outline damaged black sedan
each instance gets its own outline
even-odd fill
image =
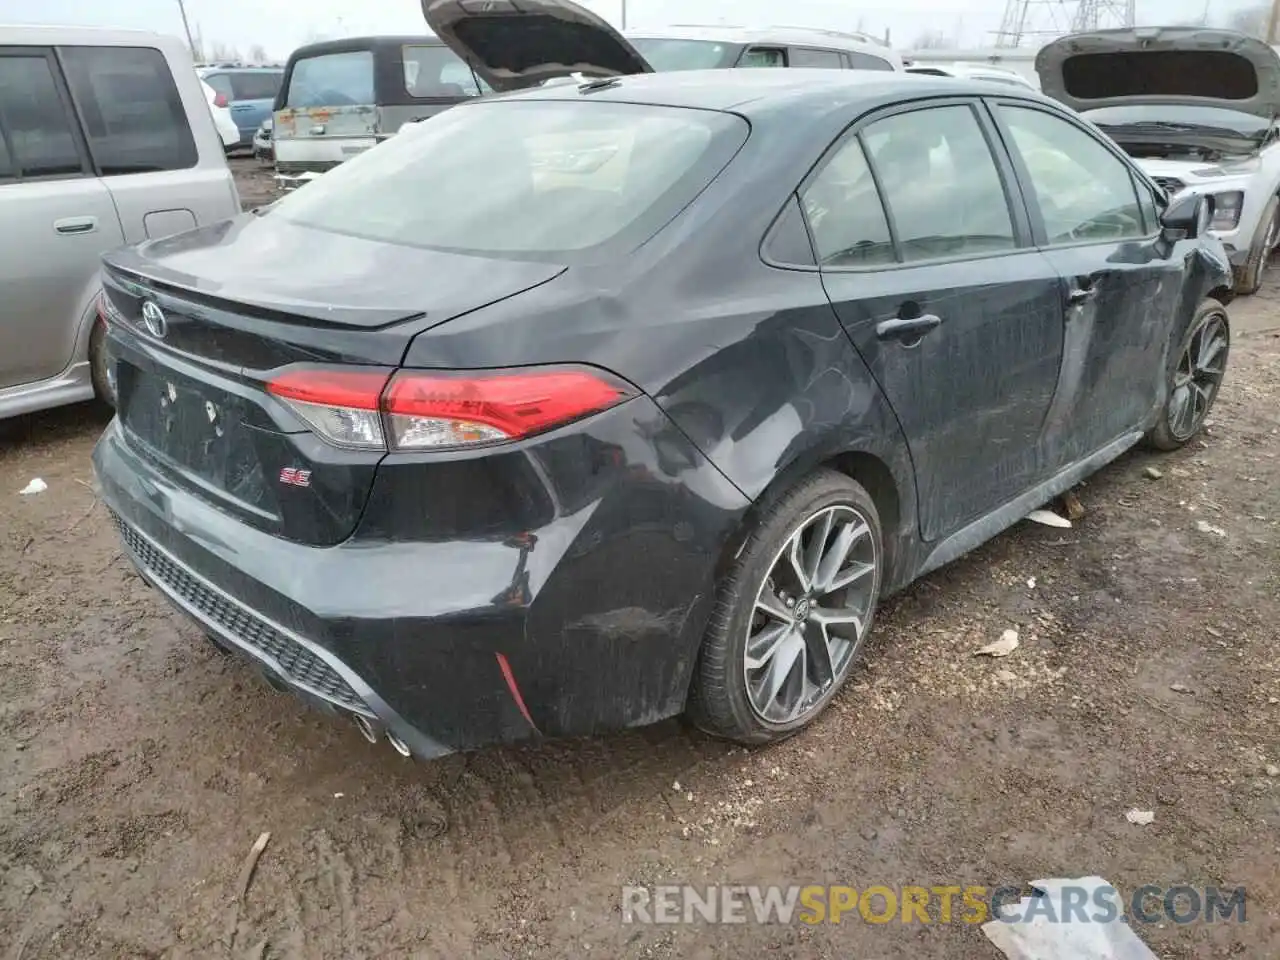
[[[884,597],[995,535],[1141,441],[1174,450],[1200,430],[1227,368],[1230,270],[1202,196],[1171,204],[1134,163],[1094,129],[1034,92],[954,79],[846,71],[762,70],[604,77],[475,101],[432,118],[255,214],[108,256],[102,303],[119,412],[94,452],[96,473],[136,568],[222,647],[247,655],[274,681],[419,757],[538,737],[589,734],[688,713],[705,731],[751,745],[778,740],[814,721],[847,680]]]

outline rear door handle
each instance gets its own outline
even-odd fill
[[[1073,306],[1082,304],[1094,298],[1097,291],[1097,287],[1078,287],[1072,289],[1068,294],[1068,303]]]
[[[56,232],[63,235],[73,235],[91,233],[97,230],[98,222],[96,217],[88,216],[86,217],[73,217],[56,220],[53,225]]]
[[[881,341],[896,340],[911,347],[928,333],[939,327],[943,322],[940,317],[930,314],[925,314],[912,318],[893,318],[876,324],[876,336]]]

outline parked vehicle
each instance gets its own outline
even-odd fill
[[[286,65],[282,85],[274,107],[273,132],[276,168],[282,174],[321,172],[365,151],[396,133],[403,123],[424,119],[488,91],[468,66],[434,36],[385,36],[347,39],[307,45],[294,52]]]
[[[253,145],[255,158],[264,163],[270,165],[274,164],[274,150],[272,129],[273,125],[272,117],[267,117],[260,125],[254,137]]]
[[[122,244],[162,237],[237,214],[240,205],[210,110],[186,49],[176,40],[147,33],[81,28],[0,26],[0,231],[7,240],[0,268],[0,418],[112,393],[101,354],[102,333],[94,324],[101,254]]]
[[[283,70],[277,67],[236,66],[206,68],[200,72],[202,79],[216,90],[220,96],[219,105],[228,108],[238,131],[236,148],[252,147],[253,138],[263,121],[270,117],[282,82]]]
[[[999,83],[1006,83],[1035,89],[1030,81],[1014,70],[979,64],[958,62],[949,64],[913,64],[905,68],[907,73],[935,76],[948,76],[976,80],[987,80]]]
[[[756,28],[716,26],[692,26],[626,32],[625,39],[655,71],[711,69],[741,67],[772,67],[892,70],[903,70],[902,58],[886,45],[867,34],[785,26]],[[556,3],[567,8],[570,4]]]
[[[225,152],[229,152],[236,147],[241,136],[231,115],[231,111],[224,98],[210,85],[202,80],[201,87],[207,102]]]
[[[980,544],[1141,441],[1175,450],[1200,431],[1226,370],[1231,272],[1221,243],[1204,232],[1213,204],[1195,195],[1171,202],[1112,142],[1073,114],[1030,90],[952,79],[850,71],[750,71],[604,77],[479,100],[416,125],[260,213],[105,257],[104,284],[120,411],[93,454],[101,491],[140,573],[223,646],[250,656],[271,679],[421,758],[491,743],[643,725],[687,710],[709,732],[748,744],[779,740],[813,721],[847,679],[882,598]],[[557,34],[480,15],[436,27],[481,74],[506,86],[535,84],[570,64],[619,65],[615,35],[587,31],[519,60],[498,39],[517,25],[528,38]]]
[[[1229,31],[1196,27],[1137,28],[1070,35],[1045,46],[1036,57],[1043,91],[1075,109],[1115,139],[1170,195],[1197,194],[1213,197],[1215,208],[1210,230],[1224,242],[1235,272],[1237,292],[1255,293],[1280,234],[1280,57],[1272,47],[1252,37]]]

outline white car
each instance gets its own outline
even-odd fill
[[[981,64],[956,62],[947,64],[912,64],[905,68],[907,73],[936,76],[947,76],[967,79],[986,80],[1035,89],[1034,85],[1027,79],[1013,70]]]
[[[240,133],[231,115],[230,106],[225,96],[217,91],[210,85],[202,79],[200,83],[203,90],[224,148],[228,150],[238,144],[240,139]]]
[[[1154,27],[1096,31],[1066,36],[1045,46],[1035,58],[1043,92],[1075,109],[1115,140],[1170,197],[1185,194],[1208,194],[1214,201],[1210,232],[1222,239],[1234,269],[1237,293],[1256,292],[1265,267],[1280,237],[1280,125],[1280,56],[1264,42],[1232,31],[1194,27]]]

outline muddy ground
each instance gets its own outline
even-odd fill
[[[842,925],[628,927],[619,918],[621,883],[1022,884],[1040,877],[1102,875],[1128,892],[1145,883],[1247,886],[1247,922],[1142,926],[1141,933],[1161,958],[1280,957],[1280,776],[1273,776],[1280,752],[1280,276],[1258,296],[1237,304],[1230,372],[1207,436],[1178,455],[1129,454],[1080,490],[1088,514],[1070,531],[1023,524],[892,600],[850,686],[812,731],[776,748],[745,753],[671,723],[637,733],[414,763],[266,687],[247,666],[218,654],[131,573],[106,515],[92,494],[89,453],[106,415],[86,404],[0,425],[0,950],[5,958],[178,957],[806,957],[991,959],[998,956],[973,925]],[[236,902],[242,865],[256,837],[272,834],[243,904]],[[1020,630],[1022,646],[1003,661],[973,655],[1009,627]],[[1125,821],[1131,807],[1155,812],[1146,827]],[[49,484],[42,495],[17,494],[35,476]]]

